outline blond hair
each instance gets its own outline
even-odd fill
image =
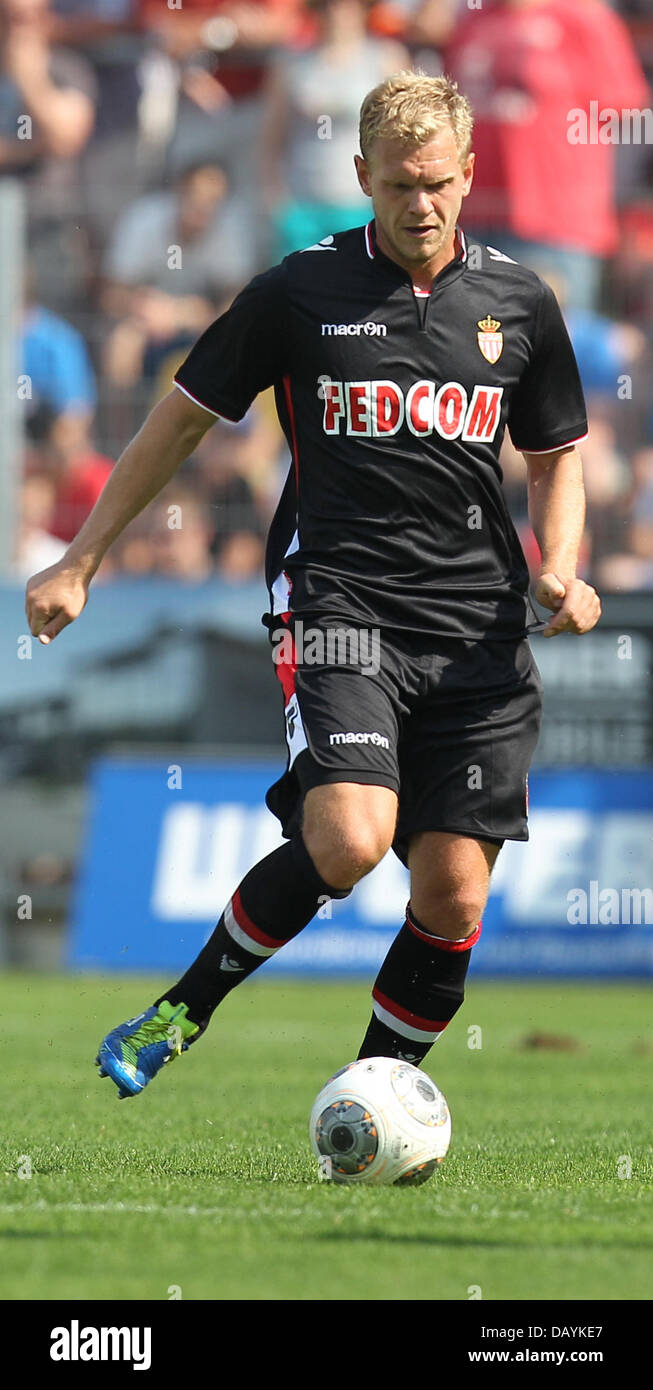
[[[373,141],[378,138],[398,140],[413,148],[425,143],[449,125],[453,131],[460,161],[464,163],[471,149],[473,122],[472,108],[466,97],[460,93],[456,83],[445,76],[431,77],[420,71],[404,70],[391,75],[367,94],[361,106],[359,133],[361,153],[365,159],[369,158]]]

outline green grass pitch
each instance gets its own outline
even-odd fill
[[[92,1063],[98,1042],[108,1028],[148,1006],[162,982],[139,979],[6,976],[0,985],[0,1048],[3,1096],[0,1153],[0,1295],[3,1300],[99,1299],[158,1300],[439,1300],[496,1299],[649,1300],[653,1295],[653,1245],[650,992],[644,987],[470,982],[464,1008],[424,1065],[448,1097],[453,1117],[453,1143],[441,1171],[421,1189],[346,1188],[320,1183],[307,1138],[307,1120],[316,1091],[333,1071],[355,1056],[369,1012],[369,985],[256,979],[226,1000],[203,1041],[162,1073],[140,1098],[118,1102],[112,1082],[98,1080]],[[534,1031],[571,1037],[575,1050],[541,1050],[522,1046]],[[468,1047],[470,1025],[482,1028],[481,1048]]]

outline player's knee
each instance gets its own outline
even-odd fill
[[[338,823],[314,825],[304,823],[303,833],[305,844],[321,877],[334,888],[344,889],[351,887],[375,867],[388,850],[392,837],[383,826],[374,824],[360,825]]]
[[[486,898],[484,893],[469,886],[460,886],[447,891],[440,889],[431,890],[413,903],[413,909],[420,923],[426,931],[453,939],[458,939],[473,934],[482,916],[485,906]]]

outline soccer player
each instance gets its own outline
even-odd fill
[[[543,556],[534,598],[552,613],[543,635],[588,632],[601,616],[598,595],[575,572],[584,519],[582,468],[576,445],[588,428],[573,352],[554,295],[542,280],[495,249],[466,240],[458,218],[473,178],[472,115],[468,102],[447,79],[403,71],[370,91],[361,108],[358,178],[374,209],[369,225],[327,237],[254,279],[192,348],[169,395],[157,405],[120,459],[92,513],[60,562],[29,581],[27,604],[31,630],[46,644],[82,611],[92,577],[111,542],[165,484],[218,416],[240,420],[258,392],[272,385],[293,460],[268,540],[269,629],[285,706],[289,763],[266,800],[281,822],[286,842],[253,867],[235,890],[207,944],[183,977],[141,1014],[107,1034],[97,1060],[125,1097],[139,1093],[163,1065],[198,1039],[225,995],[300,932],[327,898],[344,898],[392,846],[411,872],[409,908],[373,987],[373,1012],[358,1055],[386,1055],[420,1063],[460,1006],[471,952],[479,937],[492,867],[504,839],[527,840],[527,775],[540,723],[541,683],[526,636],[539,622],[530,601],[528,569],[502,495],[499,452],[506,425],[527,463],[530,518]],[[358,640],[330,643],[340,628]]]

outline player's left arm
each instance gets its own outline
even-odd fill
[[[530,521],[541,551],[540,575],[534,590],[536,600],[555,614],[542,634],[551,637],[563,632],[586,633],[595,626],[601,614],[601,603],[596,590],[577,576],[576,571],[585,518],[585,498],[581,459],[577,448],[566,448],[544,454],[523,452],[528,471],[528,505]]]

